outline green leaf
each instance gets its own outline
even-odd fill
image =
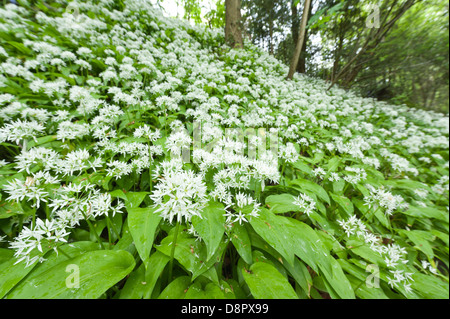
[[[159,296],[158,299],[184,299],[187,291],[191,282],[191,278],[188,276],[180,276],[171,282],[164,290]]]
[[[305,292],[305,294],[309,296],[310,287],[313,285],[313,281],[311,276],[305,264],[296,258],[294,262],[294,265],[292,266],[287,263],[283,264],[295,280]]]
[[[294,262],[294,254],[295,248],[292,239],[286,231],[286,217],[278,216],[264,208],[259,212],[260,216],[257,218],[252,218],[250,222],[251,225],[257,234],[261,236],[264,240],[276,250],[292,265]]]
[[[122,190],[118,189],[115,190],[110,192],[110,194],[111,196],[116,198],[120,198],[126,201],[128,201],[128,198]]]
[[[415,230],[399,230],[399,233],[404,235],[408,237],[416,246],[415,247],[425,253],[430,260],[434,259],[434,254],[433,249],[430,243],[430,242],[434,240],[435,238],[431,233],[427,231]]]
[[[294,187],[300,190],[301,191],[304,189],[310,191],[314,193],[321,199],[327,203],[330,204],[330,199],[327,193],[324,188],[317,184],[311,181],[303,179],[297,179],[290,182],[290,186]]]
[[[134,208],[138,208],[142,202],[149,193],[147,192],[129,192],[125,194],[128,200],[127,207]]]
[[[403,214],[415,217],[428,218],[433,218],[444,221],[448,223],[449,221],[449,214],[441,210],[435,208],[410,206],[408,210],[404,212],[403,213]]]
[[[128,208],[128,226],[134,241],[137,250],[144,264],[147,264],[150,254],[151,249],[152,249],[156,231],[160,222],[162,218],[157,214],[154,213],[155,209],[150,207],[145,208],[141,208]]]
[[[252,294],[256,299],[298,299],[297,295],[287,279],[273,266],[267,263],[261,262],[256,262],[251,266],[249,270],[245,269],[242,269],[242,273],[245,281],[249,287]]]
[[[145,276],[145,265],[141,263],[141,266],[130,274],[125,284],[120,292],[119,299],[143,299],[144,291],[146,287]]]
[[[206,262],[207,253],[205,244],[189,236],[183,232],[178,235],[174,257],[188,272],[192,273],[192,280],[193,280],[206,271],[215,263],[219,261],[222,253],[226,246],[225,241],[222,241],[213,258]],[[171,254],[173,241],[173,233],[162,240],[160,245],[155,248],[170,258]]]
[[[131,254],[134,255],[135,251],[136,253],[136,248],[134,242],[133,243],[133,238],[129,229],[128,224],[128,220],[126,220],[123,228],[122,235],[122,236],[118,242],[114,245],[113,250],[123,250],[127,251]]]
[[[190,286],[185,296],[185,299],[226,299],[226,297],[224,293],[220,288],[220,287],[213,283],[210,283],[206,285],[204,289],[203,290],[200,283],[194,283],[194,284]]]
[[[0,248],[0,264],[4,263],[13,258],[14,252],[12,249]]]
[[[270,207],[271,211],[275,213],[276,214],[283,214],[289,212],[295,212],[299,211],[299,206],[292,204],[295,199],[294,195],[288,194],[282,194],[280,195],[272,195],[267,197],[265,201],[266,205]]]
[[[45,256],[45,262],[39,263],[35,266],[30,274],[26,277],[26,281],[23,281],[13,289],[13,290],[22,286],[28,281],[39,276],[42,273],[62,262],[83,254],[87,252],[92,251],[98,250],[99,246],[98,244],[90,241],[80,241],[69,244],[62,245],[58,247],[58,255],[55,251],[51,250],[47,256]]]
[[[19,214],[23,214],[24,212],[20,203],[14,202],[4,202],[0,204],[0,219],[4,219]]]
[[[392,188],[397,188],[409,190],[413,192],[418,189],[424,189],[430,191],[431,191],[431,188],[427,185],[418,181],[403,179],[405,180],[387,180],[383,182],[384,185],[394,187]]]
[[[7,298],[26,299],[91,299],[98,298],[105,292],[132,271],[135,265],[134,259],[128,252],[107,250],[89,252],[60,263],[53,267],[45,271],[35,278],[27,281],[25,285],[13,291]],[[71,265],[79,270],[79,288],[68,288],[66,283],[71,281],[69,275],[77,273],[75,271],[72,273],[68,270]]]
[[[350,199],[346,198],[348,197],[338,195],[331,193],[330,194],[331,196],[334,201],[346,212],[348,217],[349,217],[353,214],[354,210],[354,208],[353,204]]]
[[[12,46],[20,52],[26,55],[30,55],[33,54],[33,51],[28,48],[22,43],[17,42],[13,41],[7,41],[8,44]]]
[[[231,240],[234,246],[239,254],[243,259],[246,263],[251,264],[253,263],[252,258],[252,251],[251,246],[252,246],[250,238],[246,229],[243,225],[240,225],[236,222],[233,226],[231,236]]]
[[[334,181],[332,185],[333,185],[333,191],[335,194],[342,195],[344,191],[345,185],[346,184],[345,180],[341,179],[338,181]]]
[[[195,229],[199,234],[206,244],[207,250],[207,258],[208,260],[213,257],[222,240],[225,229],[224,225],[225,221],[224,212],[224,206],[220,203],[211,201],[208,206],[204,208],[201,214],[202,218],[195,216],[192,217],[192,223]]]
[[[145,275],[145,282],[144,299],[150,299],[157,281],[160,277],[170,259],[169,257],[162,253],[157,251],[152,254],[148,262],[148,266]]]
[[[412,276],[413,281],[411,283],[411,287],[419,293],[423,298],[432,299],[449,299],[449,287],[448,282],[444,282],[434,276],[422,274],[417,272]]]
[[[46,136],[37,138],[36,141],[32,140],[28,143],[27,148],[27,149],[31,149],[32,147],[36,147],[41,145],[47,143],[54,141],[58,138],[57,137],[56,135],[51,135],[53,136]]]
[[[335,172],[341,163],[342,159],[339,157],[334,157],[330,160],[329,161],[327,167],[328,172]]]
[[[0,264],[0,298],[2,298],[16,285],[32,270],[34,265],[26,267],[24,262],[19,263],[15,265],[17,259],[12,256],[9,260],[5,261]]]
[[[298,161],[290,165],[294,166],[293,167],[302,171],[309,175],[312,174],[312,169],[305,163],[302,160],[298,160]]]
[[[293,241],[296,248],[296,255],[308,264],[317,272],[321,272],[327,281],[340,298],[347,299],[354,299],[355,297],[351,286],[342,269],[335,259],[330,254],[324,245],[321,239],[313,229],[304,223],[294,219],[289,218],[290,226],[285,228],[285,231],[289,233],[292,241]],[[329,291],[330,295],[333,292]]]
[[[350,275],[347,276],[353,288],[357,297],[363,299],[374,299],[379,300],[384,299],[388,299],[388,298],[384,292],[380,287],[368,287],[365,281],[367,279],[358,279]],[[366,273],[366,276],[370,274]]]

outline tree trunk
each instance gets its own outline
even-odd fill
[[[241,23],[241,0],[226,0],[225,4],[226,6],[226,18],[225,35],[225,39],[228,45],[229,45],[233,48],[243,48],[243,41]]]
[[[297,68],[300,57],[300,56],[304,42],[307,22],[308,20],[308,15],[310,10],[311,0],[305,0],[305,4],[304,6],[302,19],[299,34],[299,38],[297,42],[296,49],[295,49],[290,68],[289,73],[287,79],[292,80],[294,75]]]
[[[305,36],[304,45],[302,46],[302,50],[300,56],[299,62],[297,68],[297,72],[300,73],[306,73],[306,57],[307,53],[308,37],[308,29],[306,29],[305,32]],[[310,6],[308,16],[309,17],[307,20],[309,23],[309,20],[312,15],[312,6]]]
[[[269,28],[269,51],[270,55],[274,55],[273,35],[274,31],[274,23],[272,17],[270,17]]]
[[[340,35],[336,51],[335,52],[335,57],[332,71],[331,78],[331,82],[334,82],[339,65],[340,60],[341,56],[341,53],[343,45],[343,36]]]
[[[297,45],[299,33],[298,11],[298,9],[296,3],[295,5],[295,0],[291,0],[291,8],[292,12],[291,21],[291,26],[292,38],[294,47]]]

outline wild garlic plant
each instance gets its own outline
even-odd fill
[[[239,51],[225,46],[223,31],[193,26],[182,20],[167,18],[147,1],[76,1],[77,11],[67,10],[69,3],[60,0],[47,3],[36,1],[29,5],[5,4],[0,10],[0,298],[197,298],[448,298],[449,116],[363,98],[322,81],[301,74],[286,82],[287,66],[248,43]],[[67,286],[67,265],[79,266],[82,285],[76,289]],[[379,286],[366,285],[369,265],[376,267]]]

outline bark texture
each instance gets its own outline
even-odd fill
[[[227,44],[234,48],[243,48],[243,41],[241,21],[241,0],[226,0],[225,4],[226,6],[226,20],[225,33],[225,37]]]

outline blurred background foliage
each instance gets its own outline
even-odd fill
[[[449,106],[449,5],[447,0],[429,0],[425,1],[403,0],[362,1],[350,0],[313,0],[309,15],[305,42],[297,69],[301,73],[320,78],[354,91],[365,97],[371,97],[397,104],[404,104],[413,107],[448,113]],[[289,65],[298,38],[300,21],[303,14],[303,0],[241,0],[243,34],[247,40]],[[177,9],[177,15],[197,24],[202,24],[212,28],[223,28],[225,24],[225,0],[155,0],[163,9],[171,2],[175,2]],[[368,26],[368,21],[374,22],[374,5],[378,5],[380,28]]]

